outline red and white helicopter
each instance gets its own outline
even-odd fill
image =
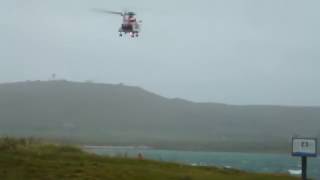
[[[122,23],[120,28],[119,29],[119,36],[122,37],[124,32],[124,34],[128,34],[132,37],[138,37],[141,29],[140,29],[142,21],[137,21],[136,16],[137,15],[133,12],[126,11],[122,12],[111,11],[99,9],[95,9],[96,11],[104,13],[118,15],[122,16]]]

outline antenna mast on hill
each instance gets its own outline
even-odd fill
[[[56,74],[54,72],[51,76],[52,80],[54,81],[56,77]]]

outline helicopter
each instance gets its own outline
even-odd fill
[[[140,28],[142,23],[141,19],[140,21],[137,21],[136,17],[136,13],[129,11],[125,11],[121,12],[105,10],[101,9],[95,9],[96,11],[108,14],[118,15],[122,16],[122,22],[121,26],[118,31],[119,32],[119,36],[122,37],[124,33],[125,34],[129,34],[132,38],[137,37],[138,37],[141,29]]]

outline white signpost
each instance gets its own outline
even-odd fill
[[[307,180],[307,157],[316,157],[317,155],[317,139],[315,138],[292,138],[292,156],[296,156],[301,157],[302,161],[302,178],[303,180]]]

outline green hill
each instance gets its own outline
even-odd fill
[[[289,150],[290,137],[295,134],[306,136],[316,136],[320,134],[320,107],[296,107],[274,106],[238,106],[214,103],[196,103],[180,99],[169,99],[149,92],[138,87],[127,86],[120,84],[116,85],[108,84],[83,83],[62,81],[32,82],[23,82],[0,84],[0,135],[21,136],[33,136],[69,140],[83,143],[100,144],[143,144],[158,147],[237,151],[279,150],[284,151]]]
[[[242,180],[293,180],[298,178],[291,177],[284,175],[258,174],[242,172],[235,170],[225,170],[212,167],[194,167],[170,163],[164,163],[147,160],[116,158],[102,157],[86,153],[74,147],[37,143],[32,143],[23,139],[0,139],[0,179],[11,180],[45,180],[106,180],[166,180],[207,180],[211,179],[220,180],[229,180],[233,179]]]

